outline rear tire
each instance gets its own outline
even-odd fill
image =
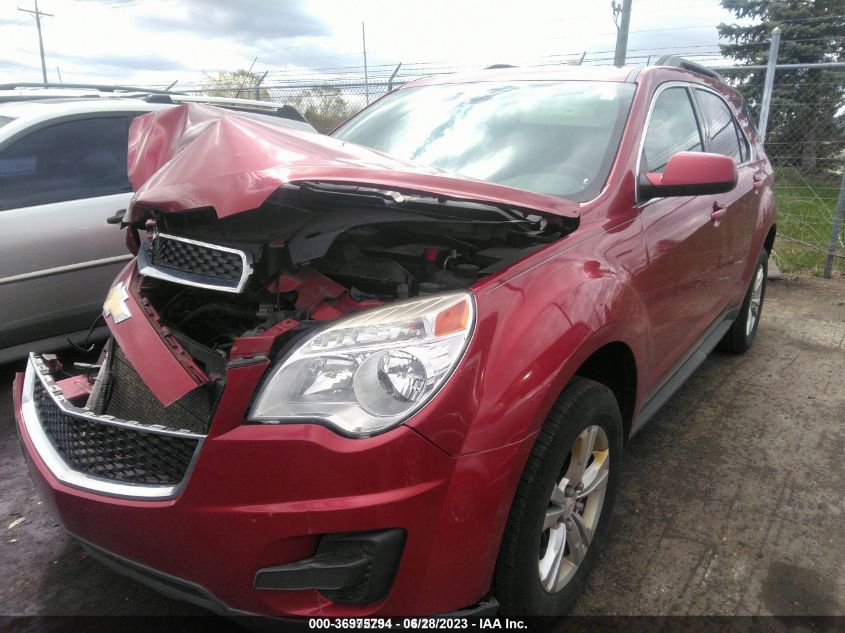
[[[563,392],[553,407],[538,436],[524,469],[509,515],[495,571],[494,593],[505,616],[547,615],[564,616],[577,598],[601,546],[615,499],[622,453],[623,429],[619,406],[612,392],[601,383],[576,377]]]
[[[730,329],[719,343],[719,349],[728,353],[741,354],[747,351],[752,345],[758,329],[764,301],[767,281],[768,261],[768,253],[764,248],[760,254],[748,289],[736,319]]]

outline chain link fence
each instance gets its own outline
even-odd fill
[[[808,64],[798,67],[776,67],[769,109],[765,146],[775,171],[775,194],[778,213],[778,237],[772,257],[784,271],[802,270],[818,274],[824,272],[826,260],[831,271],[845,274],[845,244],[841,227],[833,234],[836,221],[845,165],[845,68],[831,68],[819,65]],[[759,121],[764,91],[765,70],[740,68],[730,69],[720,68],[719,72],[746,95],[753,117]]]
[[[328,132],[354,114],[399,85],[382,81],[362,83],[337,81],[329,83],[293,86],[278,86],[266,88],[271,100],[290,104],[297,108],[313,126],[322,132]]]
[[[280,85],[250,86],[227,86],[208,88],[198,91],[205,95],[232,98],[256,99],[295,106],[319,132],[327,133],[354,114],[402,83],[379,80],[366,82],[365,81],[333,81],[317,83],[288,83]]]
[[[776,67],[771,97],[765,146],[775,171],[775,194],[779,217],[778,234],[773,257],[783,272],[805,271],[820,275],[826,267],[839,274],[845,274],[845,243],[841,222],[835,232],[839,197],[843,194],[843,169],[845,165],[845,67],[832,68],[809,64],[799,67]],[[253,87],[234,86],[203,92],[220,96],[253,98],[294,105],[320,132],[328,132],[355,113],[402,83],[381,79],[368,81],[347,79],[317,83],[291,83]],[[759,121],[763,99],[766,70],[761,67],[719,68],[726,81],[740,89],[746,97],[753,117]]]

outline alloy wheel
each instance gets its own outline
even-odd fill
[[[764,276],[764,269],[762,264],[758,264],[755,273],[751,293],[750,301],[746,321],[746,336],[749,336],[753,331],[759,317],[762,301],[762,295]]]
[[[572,578],[585,557],[598,525],[604,503],[610,468],[609,443],[605,430],[594,424],[581,432],[572,445],[560,479],[551,493],[543,524],[538,559],[538,568],[541,585],[548,593],[555,593],[561,590]]]

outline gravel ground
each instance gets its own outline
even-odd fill
[[[827,281],[803,278],[772,281],[755,347],[743,357],[714,354],[627,448],[619,498],[607,545],[576,609],[576,614],[653,615],[845,615],[845,541],[843,497],[845,478],[845,279]],[[201,610],[166,598],[95,563],[68,539],[39,501],[27,476],[13,422],[9,387],[14,368],[0,366],[0,450],[0,615],[195,615]]]

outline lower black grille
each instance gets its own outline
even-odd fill
[[[148,258],[151,265],[161,269],[169,269],[236,283],[240,281],[244,271],[243,261],[240,254],[218,249],[211,245],[196,244],[174,239],[164,235],[158,235],[148,242]]]
[[[106,379],[105,407],[103,411],[96,411],[125,420],[135,420],[147,425],[160,425],[173,430],[185,430],[204,435],[208,430],[217,396],[217,387],[212,383],[205,383],[166,407],[152,394],[119,347],[114,345],[110,371]]]
[[[175,436],[122,427],[68,415],[55,403],[40,381],[36,379],[34,387],[34,404],[41,426],[66,464],[75,470],[92,475],[123,482],[142,484],[175,485],[182,481],[192,460],[199,440],[195,438]]]

